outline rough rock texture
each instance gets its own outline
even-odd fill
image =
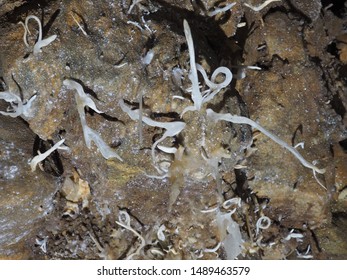
[[[241,259],[297,259],[310,245],[312,258],[341,258],[346,255],[331,244],[332,240],[339,246],[346,243],[341,234],[346,212],[346,96],[346,78],[339,49],[344,21],[329,10],[322,12],[320,1],[274,3],[257,13],[238,1],[231,11],[208,18],[208,12],[225,5],[215,1],[142,1],[129,10],[131,1],[114,1],[102,0],[96,5],[89,1],[54,1],[26,3],[5,15],[0,22],[3,49],[0,54],[1,91],[8,90],[28,100],[35,95],[30,114],[22,117],[26,122],[1,115],[1,126],[8,132],[9,122],[24,126],[22,135],[7,133],[1,139],[4,151],[1,155],[1,187],[6,199],[1,205],[6,213],[0,225],[6,235],[0,245],[0,258],[97,259],[123,259],[129,257],[144,259],[205,259],[226,258],[231,255],[225,248],[237,246],[224,236],[242,236],[243,241]],[[316,176],[326,189],[318,184],[311,170],[303,167],[293,155],[246,125],[233,125],[222,121],[215,123],[206,117],[206,107],[180,116],[184,108],[192,104],[187,89],[192,87],[187,75],[190,69],[187,45],[183,30],[183,19],[187,19],[192,30],[197,62],[201,64],[210,76],[217,67],[225,66],[240,74],[239,64],[260,66],[262,70],[246,70],[244,80],[235,80],[206,106],[218,112],[248,116],[290,144],[305,143],[304,149],[298,148],[304,158],[326,169],[326,174]],[[86,122],[124,161],[103,158],[96,145],[87,148],[75,99],[76,91],[68,89],[62,82],[68,78],[80,83],[102,114],[86,109]],[[143,106],[143,115],[160,122],[185,121],[186,127],[178,136],[166,138],[162,145],[179,149],[175,156],[156,149],[154,165],[150,151],[153,144],[165,131],[133,120],[119,108],[118,102],[123,98],[129,106],[136,108]],[[35,21],[29,20],[29,48],[23,44],[23,26],[16,24],[32,13],[43,20],[43,38],[56,34],[58,38],[35,55],[31,52],[38,33]],[[62,138],[69,149],[56,151],[53,156],[44,161],[43,169],[31,174],[28,161],[39,148],[42,153]],[[228,211],[223,203],[231,198],[242,199],[231,219],[239,226],[231,233],[225,228],[231,218],[222,222],[220,217]],[[144,238],[146,245],[142,249],[140,238],[122,226],[128,214],[130,226]],[[258,219],[265,215],[270,218],[272,224],[262,230],[256,227]],[[292,230],[302,234],[302,241],[288,238]],[[182,79],[173,76],[174,69],[182,69]],[[146,55],[152,51],[154,55],[150,63],[146,63]],[[166,177],[159,173],[160,169],[168,169]],[[23,186],[30,186],[30,196]],[[30,226],[22,218],[33,221]],[[23,203],[18,207],[17,196]],[[13,209],[22,214],[14,216]],[[247,21],[243,28],[242,17]]]
[[[0,145],[1,149],[0,166],[0,189],[1,193],[0,204],[0,252],[1,258],[33,258],[32,250],[37,232],[41,227],[44,220],[54,208],[53,202],[53,198],[59,186],[57,179],[50,175],[40,172],[32,173],[28,161],[32,157],[35,135],[28,129],[26,124],[21,120],[0,116]]]
[[[254,46],[265,44],[266,48],[260,51],[266,53],[261,58],[263,64],[267,64],[268,70],[251,73],[248,77],[242,80],[242,92],[248,107],[250,116],[288,142],[295,145],[301,142],[305,144],[302,154],[311,161],[321,158],[322,160],[316,163],[329,169],[326,179],[330,188],[333,181],[332,175],[328,176],[334,171],[331,153],[328,148],[331,136],[327,142],[324,135],[328,134],[333,136],[336,127],[340,122],[336,115],[327,110],[325,102],[327,95],[321,76],[322,74],[313,62],[307,62],[307,57],[298,26],[283,13],[273,13],[265,18],[264,25],[252,34],[245,45],[245,49],[249,55],[244,63],[254,65],[252,58],[258,58],[259,52]],[[255,145],[258,149],[256,153],[250,160],[254,169],[252,173],[254,177],[250,184],[253,190],[261,197],[272,197],[269,207],[269,214],[274,220],[278,220],[289,227],[300,228],[308,223],[313,227],[326,223],[329,218],[329,209],[328,205],[329,193],[319,186],[309,171],[299,164],[295,158],[280,147],[272,144],[269,139],[261,135],[256,138]],[[281,209],[279,214],[276,209]],[[308,155],[304,151],[309,151]]]
[[[298,0],[291,0],[290,2],[295,8],[298,12],[303,14],[307,17],[313,22],[314,22],[318,19],[322,8],[322,4],[321,1],[317,0],[302,1]]]
[[[11,1],[1,0],[0,3],[0,17],[2,17],[8,13],[9,13],[19,6],[23,5],[23,3],[27,1],[23,0]]]

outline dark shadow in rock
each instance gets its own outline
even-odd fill
[[[197,14],[192,11],[188,11],[179,7],[171,5],[162,0],[155,0],[162,7],[156,13],[152,13],[146,16],[146,19],[155,21],[159,23],[166,24],[170,21],[170,30],[175,33],[181,35],[184,33],[183,20],[187,20],[191,28],[194,45],[197,52],[196,57],[198,57],[198,53],[200,53],[203,48],[199,47],[201,41],[205,41],[217,55],[222,54],[228,57],[223,57],[226,61],[230,61],[232,58],[233,52],[228,44],[222,44],[228,40],[228,39],[222,29],[220,28],[219,23],[214,20],[214,18]],[[215,61],[211,58],[207,56],[205,58],[210,66],[215,66]],[[220,51],[225,47],[230,51]],[[164,12],[167,16],[165,17],[161,16]]]
[[[48,21],[43,27],[42,33],[43,38],[45,38],[52,26],[54,22],[59,15],[60,13],[60,9],[57,9],[53,14]],[[44,22],[42,18],[41,20],[42,24]]]
[[[301,136],[303,133],[303,126],[301,123],[295,130],[293,134],[293,136],[291,140],[292,147],[293,146],[297,145],[295,144],[296,142],[295,140],[298,132],[300,132]]]
[[[105,113],[100,113],[102,114],[98,114],[101,116],[105,119],[112,122],[119,122],[123,124],[124,126],[125,124],[124,122],[120,120],[116,117],[111,116]]]
[[[328,53],[329,53],[334,56],[336,57],[334,58],[339,58],[339,48],[338,50],[336,42],[335,40],[329,44],[326,49]]]
[[[23,91],[21,87],[15,79],[12,73],[12,79],[17,86],[18,88],[21,100],[23,101]]]
[[[60,177],[64,172],[64,170],[62,162],[60,158],[59,153],[56,149],[54,152],[53,152],[42,162],[44,171],[56,177]],[[39,150],[41,154],[45,152],[55,144],[52,140],[46,141],[44,141],[37,136],[36,136],[33,147],[33,156],[36,156],[38,153]]]
[[[161,118],[171,118],[175,120],[181,120],[181,119],[180,115],[176,112],[161,113],[156,112],[152,112],[150,115],[150,118],[154,119]]]
[[[347,139],[345,139],[339,142],[339,143],[341,147],[342,147],[344,152],[347,153]]]
[[[6,84],[3,78],[4,77],[0,77],[0,91],[5,91],[5,88]]]
[[[335,0],[324,0],[320,1],[322,2],[323,9],[330,5],[333,5],[328,9],[332,11],[334,15],[340,18],[343,18],[347,12],[346,9],[345,1]]]
[[[248,182],[247,175],[245,171],[241,169],[235,169],[234,172],[235,172],[236,182],[236,186],[235,193],[244,201],[249,198],[251,194],[251,190],[249,188]]]
[[[81,80],[74,78],[68,78],[80,84],[82,87],[85,93],[90,95],[94,98],[99,101],[101,101],[98,97],[96,93],[90,88],[85,85]],[[105,119],[109,121],[116,122],[120,122],[123,124],[125,123],[123,122],[116,117],[111,116],[106,113],[102,113],[98,115],[102,116]],[[88,108],[84,110],[93,116],[95,112],[93,110]],[[66,77],[63,78],[66,79]]]
[[[32,1],[28,1],[24,4],[14,9],[10,12],[5,15],[1,18],[0,23],[5,22],[9,22],[17,24],[19,21],[23,20],[23,14],[29,15],[31,11],[36,11],[39,9],[43,10],[53,1],[43,0],[34,0]]]
[[[345,108],[343,103],[339,95],[340,94],[334,94],[332,99],[331,101],[331,105],[335,112],[343,118],[341,119],[344,119],[346,112],[346,108]]]
[[[83,28],[87,34],[90,34],[90,32],[87,24],[83,16],[79,13],[74,10],[71,11],[75,14],[82,20]]]

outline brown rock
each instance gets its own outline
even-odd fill
[[[59,185],[57,180],[53,177],[38,170],[33,173],[27,161],[32,158],[32,150],[35,136],[21,119],[13,119],[9,117],[0,116],[0,131],[1,139],[0,144],[1,148],[0,161],[0,189],[1,193],[0,202],[0,211],[1,215],[0,224],[0,258],[14,258],[18,259],[22,258],[26,259],[33,255],[31,249],[35,244],[35,236],[40,228],[42,227],[41,223],[49,214],[53,209],[53,199]]]

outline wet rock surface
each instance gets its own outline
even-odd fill
[[[346,240],[343,234],[346,223],[346,138],[346,67],[342,45],[347,12],[345,8],[315,1],[275,2],[257,12],[238,1],[232,9],[210,17],[208,13],[226,5],[211,1],[142,1],[131,7],[132,1],[103,1],[99,3],[72,1],[16,1],[19,8],[12,7],[5,11],[0,23],[3,47],[0,54],[1,91],[8,91],[21,97],[25,104],[35,95],[28,113],[16,119],[0,115],[1,140],[0,173],[1,202],[0,237],[0,258],[69,259],[213,259],[222,258],[266,259],[301,258],[330,259],[346,258]],[[215,69],[222,66],[232,69],[234,76],[233,82],[199,111],[181,112],[192,103],[188,89],[192,86],[188,76],[190,69],[188,49],[183,29],[183,18],[188,21],[192,31],[197,63],[201,64],[210,77]],[[314,174],[285,149],[247,125],[238,125],[220,121],[215,123],[206,117],[206,107],[218,112],[246,116],[255,121],[292,146],[304,143],[304,148],[296,147],[306,160],[326,169],[324,174]],[[84,109],[86,123],[123,159],[105,159],[94,142],[88,149],[86,144],[76,97],[77,92],[62,83],[68,78],[80,84],[102,114],[90,108]],[[130,118],[118,105],[121,99],[133,108],[142,108],[143,115],[158,122],[185,122],[185,128],[176,136],[167,138],[159,145],[178,149],[174,155],[157,146],[153,153],[152,146],[166,130]],[[44,39],[54,34],[58,37],[34,56],[33,49],[38,33],[38,24],[33,20],[29,21],[28,48],[23,41],[24,27],[17,23],[32,14],[42,20]],[[28,162],[32,157],[49,149],[63,137],[66,149],[56,151],[32,173]],[[8,103],[0,99],[1,111],[6,111]],[[243,66],[256,66],[262,70],[239,68]],[[1,1],[0,6],[11,7],[6,1]],[[252,1],[251,5],[258,6],[262,1]],[[291,238],[293,231],[302,237]],[[260,223],[264,217],[269,219],[269,223]],[[217,82],[223,81],[223,77],[216,77]],[[235,79],[245,73],[244,79]]]
[[[0,250],[1,258],[35,258],[33,251],[36,237],[46,217],[50,215],[54,208],[53,199],[59,188],[59,183],[60,179],[51,175],[42,172],[32,173],[28,164],[28,159],[32,158],[35,136],[21,119],[12,119],[1,115],[0,120],[1,141],[0,176],[0,188],[1,192],[0,207],[1,216],[0,229]]]

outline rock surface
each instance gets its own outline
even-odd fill
[[[0,144],[1,149],[0,166],[0,189],[1,193],[0,204],[0,211],[1,215],[0,224],[0,252],[1,258],[36,258],[31,249],[34,248],[36,236],[47,216],[53,211],[54,207],[53,199],[59,186],[57,178],[40,171],[32,173],[28,161],[32,156],[35,136],[28,128],[26,124],[21,120],[0,116],[0,133],[1,137]]]
[[[35,96],[30,113],[17,119],[1,116],[1,168],[1,208],[0,258],[97,259],[121,259],[128,258],[153,259],[206,259],[227,258],[234,255],[225,248],[236,250],[242,242],[242,252],[237,258],[254,259],[297,259],[310,245],[312,258],[343,258],[346,252],[335,247],[346,243],[341,234],[346,210],[346,110],[344,62],[336,52],[327,52],[343,33],[343,21],[329,9],[323,11],[319,1],[281,3],[275,2],[259,12],[248,8],[240,1],[230,10],[210,18],[207,13],[222,5],[215,1],[142,1],[130,9],[130,3],[103,0],[98,3],[73,1],[50,1],[41,6],[17,1],[20,9],[9,8],[0,24],[3,48],[0,54],[1,91],[9,91],[20,96],[24,102]],[[182,111],[190,104],[189,55],[183,29],[183,19],[187,19],[191,27],[197,60],[210,76],[218,66],[230,67],[235,75],[231,84],[206,105],[216,112],[248,116],[289,144],[294,145],[304,142],[304,149],[297,148],[304,158],[327,170],[324,175],[317,174],[317,181],[311,170],[302,166],[292,154],[246,125],[236,125],[221,121],[215,123],[206,117],[206,106],[199,111],[188,112],[181,116]],[[80,84],[102,114],[90,108],[85,110],[86,123],[123,159],[105,159],[94,143],[87,148],[75,98],[77,91],[63,85],[64,79],[72,79]],[[159,122],[184,121],[185,127],[179,135],[165,139],[160,145],[178,148],[175,156],[155,148],[153,161],[151,147],[162,136],[165,130],[132,120],[118,105],[121,99],[133,108],[143,107],[143,115]],[[35,55],[31,52],[39,31],[34,19],[29,21],[29,48],[23,42],[24,26],[18,25],[29,13],[43,20],[43,39],[56,34],[58,38]],[[39,148],[42,153],[62,138],[68,149],[57,151],[43,163],[43,172],[38,169],[32,174],[28,161]],[[271,221],[267,228],[259,229],[256,222],[265,215]],[[302,241],[287,238],[292,231],[303,234]],[[256,66],[262,70],[240,69],[241,65]],[[243,70],[247,74],[243,80],[234,78]],[[123,226],[127,223],[141,238]],[[235,214],[226,214],[231,208],[236,208]],[[9,7],[8,1],[0,1],[2,5]],[[0,109],[6,111],[6,101]],[[218,75],[217,82],[224,81]]]

